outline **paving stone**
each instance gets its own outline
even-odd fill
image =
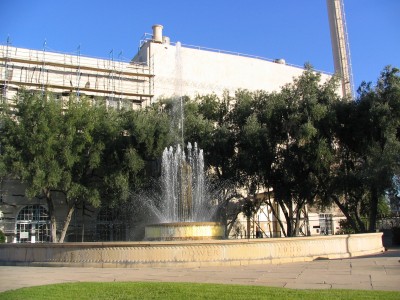
[[[101,282],[124,281],[169,282],[196,282],[230,284],[256,285],[282,287],[297,289],[353,289],[376,290],[391,290],[400,291],[400,248],[380,254],[366,257],[331,260],[317,260],[306,262],[275,265],[220,266],[198,267],[178,267],[156,268],[152,267],[134,268],[92,268],[70,267],[32,267],[0,266],[0,292],[7,290],[39,285],[68,282],[96,281]]]

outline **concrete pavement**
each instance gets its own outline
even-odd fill
[[[99,282],[128,281],[165,282],[186,282],[232,284],[255,285],[281,287],[297,289],[352,289],[375,290],[393,290],[400,291],[400,248],[393,248],[381,254],[344,259],[325,260],[316,260],[309,262],[291,263],[275,265],[218,266],[189,268],[176,267],[154,268],[150,267],[126,269],[122,268],[86,268],[64,267],[32,267],[0,266],[0,292],[25,287],[58,283],[73,282]]]

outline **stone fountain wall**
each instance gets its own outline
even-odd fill
[[[319,259],[342,258],[378,253],[384,251],[382,244],[382,233],[308,237],[238,240],[181,241],[167,242],[121,242],[87,243],[39,244],[0,244],[0,265],[49,266],[112,267],[144,267],[183,266],[187,267],[217,265],[237,265],[283,263]]]

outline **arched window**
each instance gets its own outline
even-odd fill
[[[16,224],[16,233],[15,242],[20,243],[50,242],[50,220],[49,215],[47,210],[44,206],[36,204],[37,205],[29,205],[22,208],[17,217]]]

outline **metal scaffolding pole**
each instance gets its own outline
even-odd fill
[[[77,72],[76,77],[77,75],[76,84],[76,94],[79,101],[80,93],[80,80],[81,76],[80,61],[81,54],[80,49],[80,44],[77,49]]]

